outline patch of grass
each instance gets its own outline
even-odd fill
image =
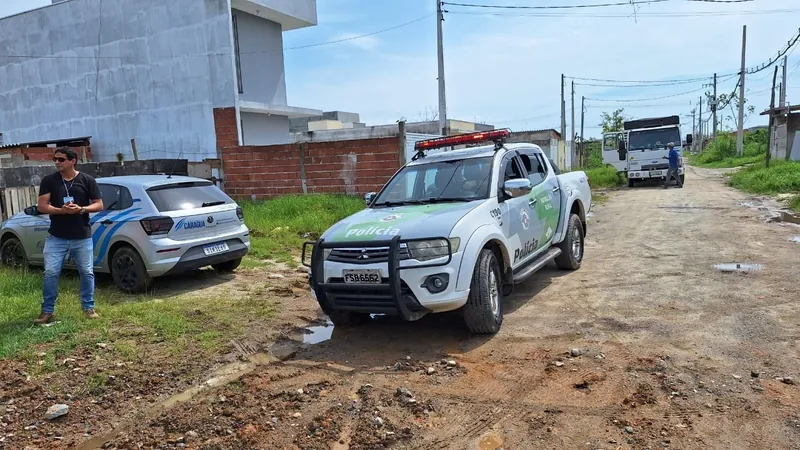
[[[744,191],[759,194],[800,193],[800,162],[780,161],[772,161],[769,168],[766,168],[764,162],[742,169],[730,175],[729,185]],[[796,197],[793,204],[797,206]]]
[[[89,378],[87,382],[87,391],[93,395],[99,395],[103,393],[109,380],[109,374],[101,372],[102,373],[98,373],[92,374]]]
[[[797,212],[800,212],[800,195],[796,195],[789,200],[788,205],[791,209]]]
[[[624,176],[618,175],[616,168],[612,166],[606,166],[604,167],[588,169],[585,171],[592,189],[603,188],[607,188],[621,186],[626,182]]]
[[[146,296],[134,296],[122,294],[114,286],[105,286],[99,279],[95,299],[101,318],[94,320],[86,319],[81,310],[78,292],[78,276],[66,270],[60,281],[60,290],[56,308],[55,323],[47,327],[35,326],[32,321],[40,312],[42,285],[42,272],[36,269],[22,272],[0,267],[0,359],[13,358],[24,360],[39,373],[55,369],[53,362],[66,357],[77,348],[95,349],[98,342],[104,342],[126,359],[134,359],[138,356],[140,344],[163,343],[166,348],[188,348],[187,344],[193,342],[206,349],[219,348],[234,334],[242,332],[244,324],[254,317],[272,317],[277,310],[276,304],[268,301],[254,302],[250,296],[184,295],[163,299]],[[48,354],[44,357],[39,355],[44,350]]]
[[[326,194],[313,195],[291,195],[261,202],[252,202],[248,201],[240,203],[244,211],[245,221],[251,232],[251,250],[250,254],[253,258],[275,260],[296,266],[293,257],[299,253],[304,241],[315,239],[333,224],[366,207],[362,199],[354,196]]]
[[[755,164],[765,160],[768,136],[766,130],[759,130],[747,133],[744,137],[743,157],[737,157],[736,133],[728,133],[719,135],[716,140],[710,143],[703,153],[690,156],[690,163],[698,166],[710,168],[727,168]]]

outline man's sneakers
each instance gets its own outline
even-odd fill
[[[53,313],[42,313],[34,320],[34,324],[39,325],[43,325],[48,323],[52,321],[53,317]]]
[[[34,325],[44,325],[49,323],[53,321],[54,314],[50,313],[41,313],[34,321]],[[97,319],[100,317],[98,313],[94,309],[84,310],[85,317],[88,319]]]

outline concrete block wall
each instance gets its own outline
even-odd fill
[[[30,56],[0,59],[0,126],[7,142],[18,142],[65,139],[77,136],[92,136],[96,160],[114,161],[118,152],[132,160],[130,139],[135,137],[140,158],[177,157],[199,160],[216,157],[213,130],[213,108],[234,106],[236,99],[230,7],[227,0],[178,0],[147,2],[131,0],[70,0],[0,20],[0,54]]]
[[[328,142],[301,143],[269,146],[236,146],[222,149],[225,191],[233,197],[245,199],[249,198],[264,199],[281,195],[311,193],[339,193],[357,195],[379,190],[400,167],[400,156],[405,151],[401,137],[396,136],[384,138]]]

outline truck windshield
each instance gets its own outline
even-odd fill
[[[638,150],[655,150],[666,149],[667,144],[671,142],[676,146],[681,145],[679,128],[674,128],[658,129],[638,131],[632,131],[629,136],[629,150],[633,151]]]
[[[397,176],[393,178],[373,204],[377,206],[393,206],[407,204],[431,203],[449,201],[469,201],[488,198],[492,163],[492,157],[483,157],[460,160],[443,161],[405,167]]]

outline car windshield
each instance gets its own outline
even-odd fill
[[[629,150],[653,150],[666,149],[668,143],[672,142],[676,146],[680,145],[680,133],[677,127],[672,128],[638,131],[634,131],[629,134]]]
[[[391,206],[408,204],[431,203],[449,201],[469,201],[488,198],[489,192],[492,162],[492,157],[483,157],[460,160],[442,161],[419,165],[407,166],[395,177],[391,181],[375,201],[374,206]]]

